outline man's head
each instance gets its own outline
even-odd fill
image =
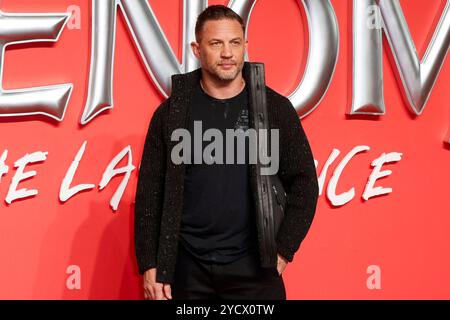
[[[196,41],[191,43],[191,45],[194,55],[200,60],[202,68],[209,75],[219,80],[226,81],[234,80],[240,73],[243,67],[244,61],[244,56],[247,49],[247,42],[245,39],[245,26],[242,18],[226,6],[218,5],[213,5],[204,10],[198,17],[195,29]]]

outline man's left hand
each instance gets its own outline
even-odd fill
[[[277,270],[279,275],[281,276],[281,275],[284,271],[286,267],[288,262],[284,257],[279,254],[276,255],[278,256],[277,263]]]

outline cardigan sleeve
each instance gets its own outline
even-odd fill
[[[163,115],[167,99],[154,113],[150,122],[145,140],[144,147],[140,164],[135,201],[134,224],[135,252],[140,275],[149,269],[157,267],[157,255],[162,211],[164,195],[164,182],[166,166],[166,146],[164,140],[163,130],[164,126]]]
[[[297,113],[290,101],[282,96],[279,105],[279,110],[280,146],[279,144],[280,158],[279,177],[283,184],[287,195],[287,202],[284,219],[277,234],[277,249],[278,253],[291,262],[302,241],[306,236],[314,217],[317,203],[319,190],[317,176],[312,153],[307,137],[304,131]]]

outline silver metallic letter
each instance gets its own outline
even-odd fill
[[[55,119],[59,121],[63,119],[72,88],[72,84],[68,83],[66,84],[10,90],[4,90],[2,84],[5,50],[8,45],[21,43],[40,42],[56,42],[58,39],[68,19],[68,14],[63,13],[57,14],[27,14],[23,13],[17,14],[6,14],[0,10],[0,116],[23,116],[41,114]]]
[[[449,10],[450,2],[447,1],[441,17],[423,59],[420,61],[400,5],[399,0],[377,0],[381,13],[383,29],[388,39],[395,61],[396,69],[405,89],[403,93],[405,100],[412,113],[419,116],[423,111],[444,61],[450,44],[450,17]],[[382,66],[381,53],[382,48],[381,33],[381,28],[371,29],[365,27],[368,16],[364,12],[364,6],[372,5],[376,1],[362,0],[354,0],[355,13],[354,30],[354,55],[353,87],[355,96],[350,114],[384,114]]]
[[[316,108],[327,91],[333,76],[338,57],[339,41],[339,36],[337,19],[333,8],[329,0],[302,0],[303,5],[307,13],[309,33],[310,36],[308,58],[304,76],[299,85],[289,97],[292,103],[301,117],[306,116]]]
[[[379,115],[385,113],[385,109],[383,89],[382,41],[381,26],[381,16],[375,0],[353,0],[353,78],[352,89],[353,93],[352,110],[347,114],[368,114]]]

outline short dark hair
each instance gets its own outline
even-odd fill
[[[245,36],[245,25],[243,19],[235,12],[231,9],[226,6],[222,5],[212,5],[208,7],[198,16],[195,28],[195,34],[197,42],[199,42],[201,38],[200,36],[203,29],[204,25],[207,21],[214,20],[220,20],[225,19],[234,20],[240,23]]]

